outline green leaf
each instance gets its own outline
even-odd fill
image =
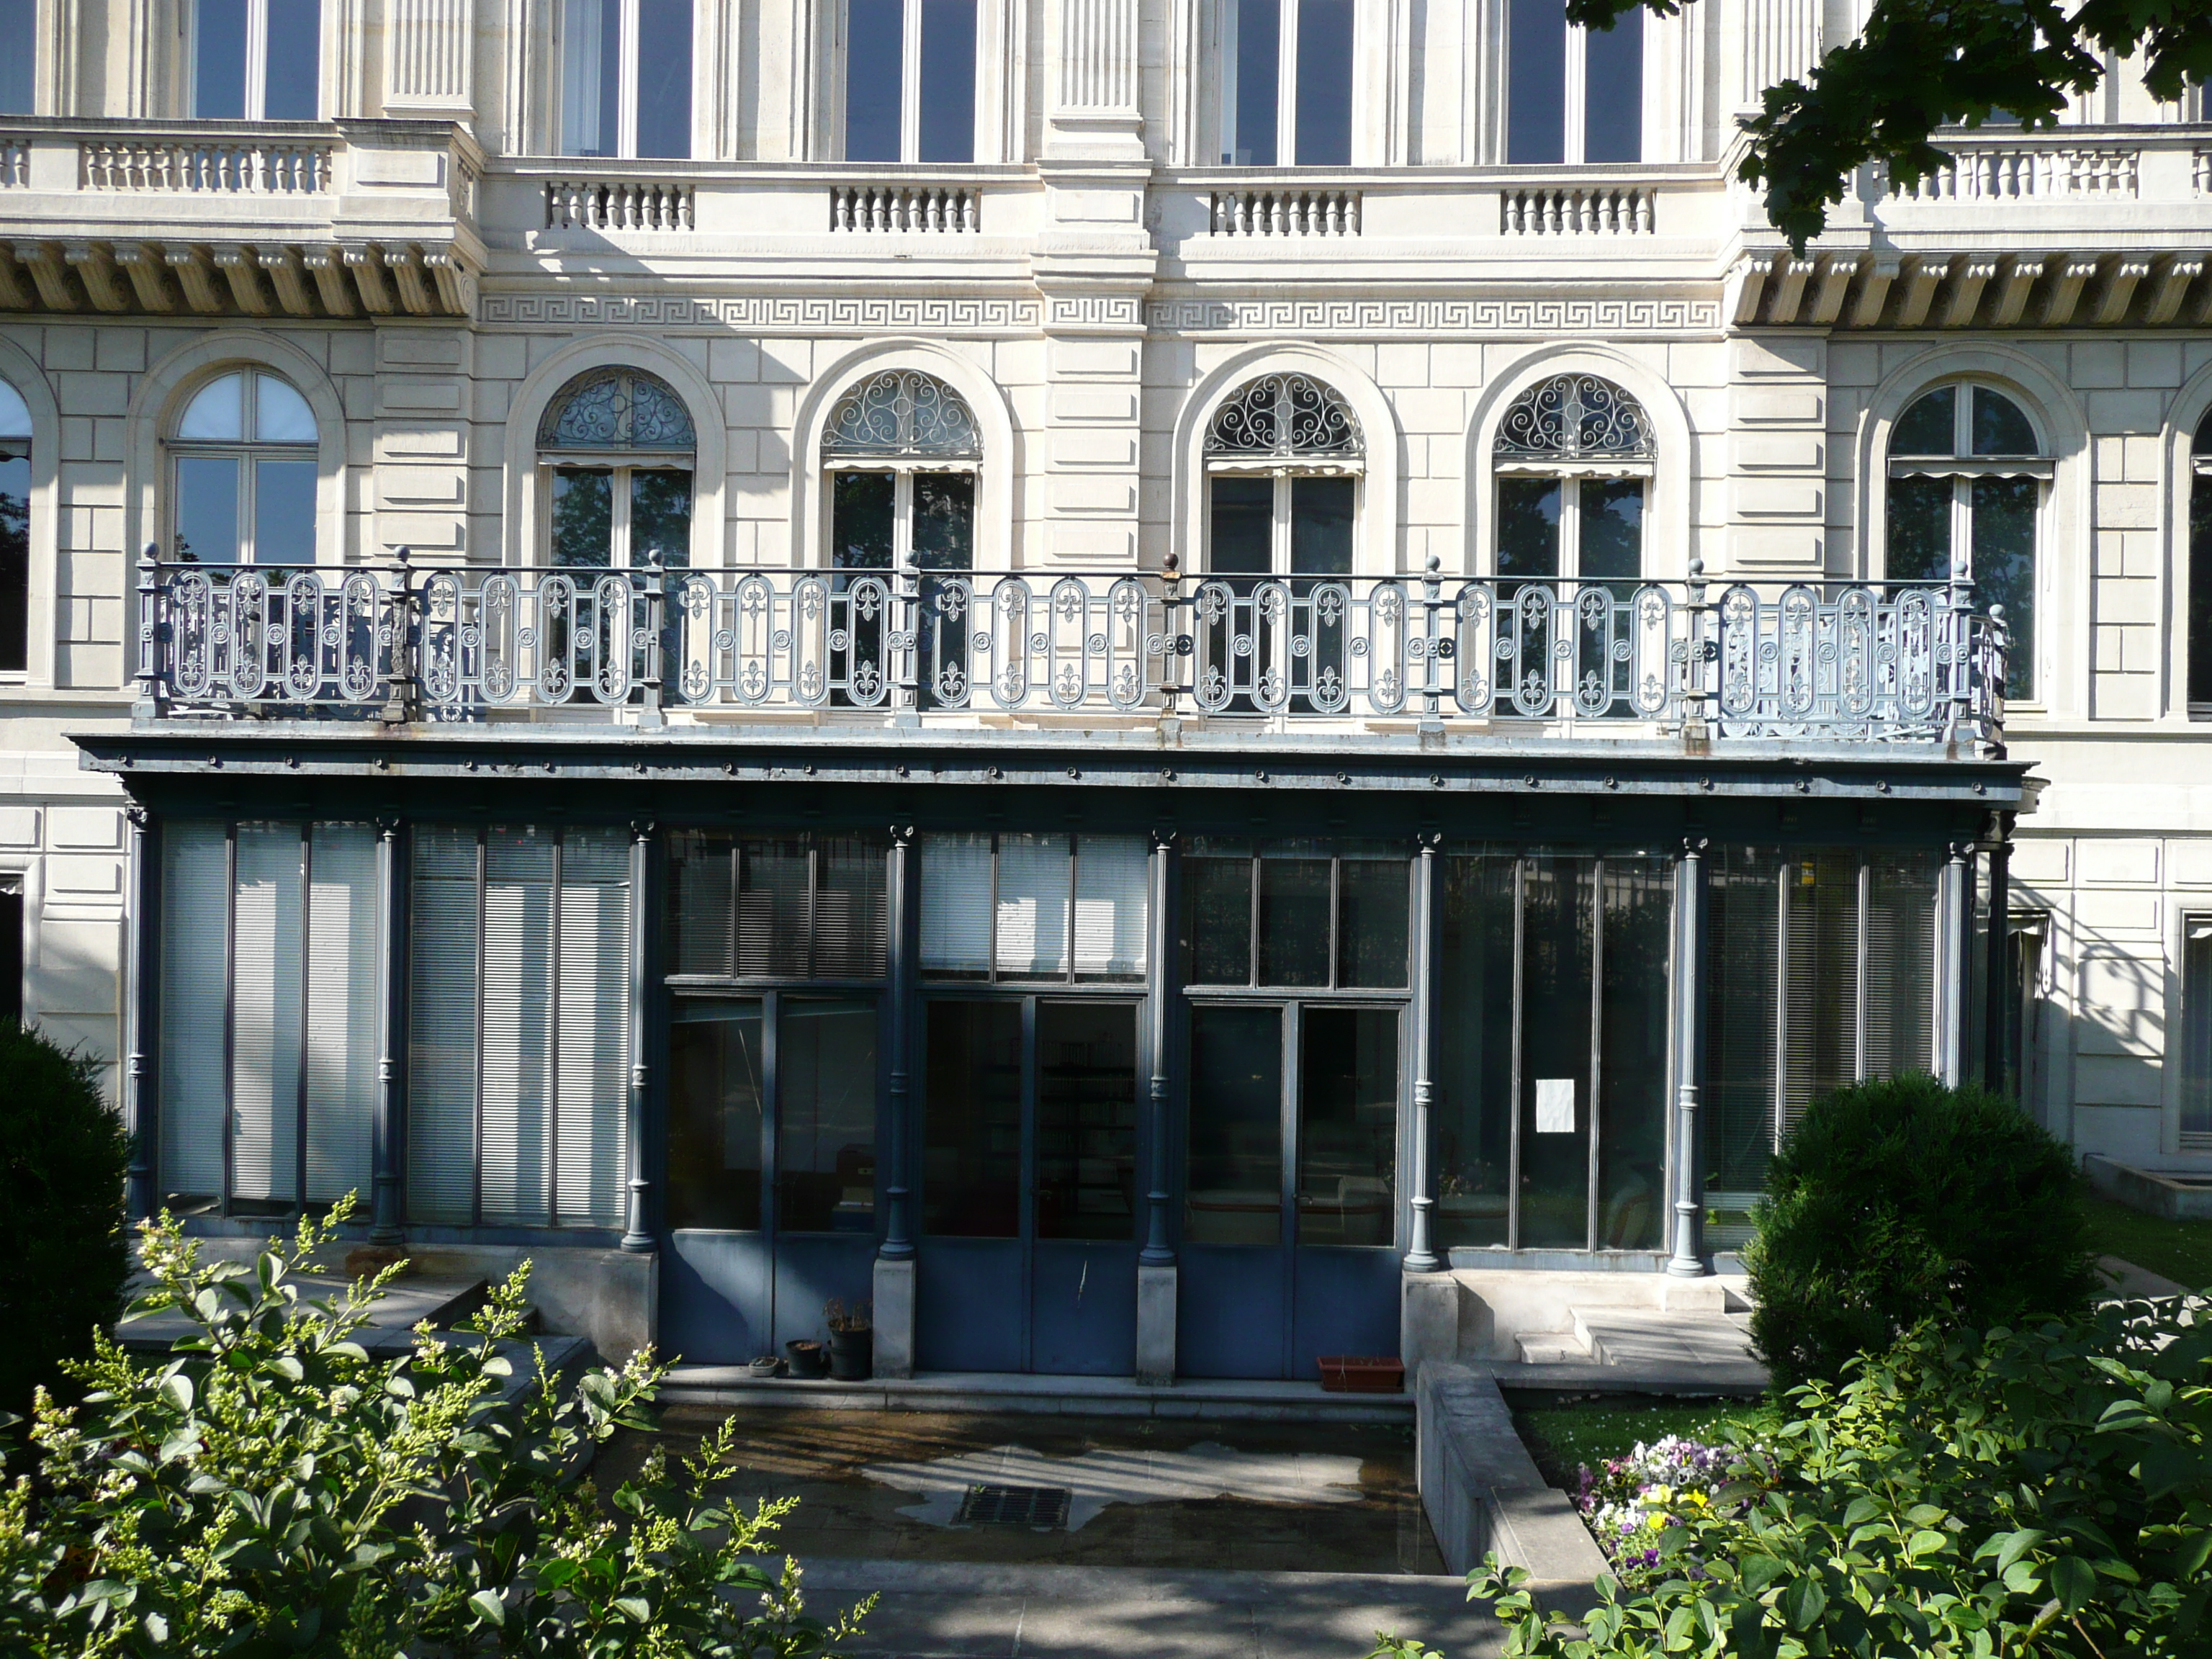
[[[652,1610],[647,1601],[641,1597],[624,1597],[615,1600],[611,1604],[614,1608],[635,1622],[641,1624],[649,1623],[652,1619]]]
[[[2088,1562],[2078,1557],[2069,1556],[2057,1559],[2050,1565],[2049,1574],[2052,1590],[2065,1612],[2072,1614],[2090,1603],[2095,1594],[2096,1571]]]
[[[1828,1604],[1826,1589],[1817,1577],[1808,1576],[1796,1580],[1783,1592],[1778,1605],[1784,1617],[1793,1630],[1809,1631],[1818,1624]]]
[[[159,1389],[160,1396],[180,1413],[191,1413],[195,1396],[191,1381],[180,1369],[164,1376]]]
[[[563,1558],[550,1562],[538,1570],[536,1577],[538,1588],[542,1591],[556,1589],[574,1580],[582,1571],[581,1565],[574,1559]]]
[[[476,1592],[468,1598],[468,1604],[477,1613],[480,1620],[496,1627],[503,1627],[506,1611],[503,1602],[496,1592],[486,1589]]]

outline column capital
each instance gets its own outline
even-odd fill
[[[910,848],[915,840],[917,833],[917,826],[910,823],[894,823],[888,827],[888,833],[893,846],[902,848]]]

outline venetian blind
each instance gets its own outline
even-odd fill
[[[1073,917],[1073,966],[1078,978],[1140,979],[1147,970],[1148,851],[1141,836],[1079,836],[1076,848]]]
[[[885,855],[881,844],[857,837],[825,837],[817,842],[818,867],[813,932],[813,975],[827,979],[877,978],[885,974],[888,945]]]
[[[991,962],[992,885],[991,838],[988,834],[926,835],[920,838],[920,957],[923,973],[943,976],[982,977],[988,975]]]
[[[1856,1023],[1858,972],[1858,865],[1855,855],[1829,853],[1797,856],[1784,866],[1787,916],[1784,1048],[1787,1062],[1776,1137],[1788,1133],[1814,1096],[1856,1079],[1857,1065]]]
[[[414,830],[410,927],[407,1207],[410,1220],[425,1223],[467,1224],[474,1219],[477,1151],[477,1062],[478,881],[479,847],[474,831],[427,824]]]
[[[797,838],[748,840],[739,842],[740,871],[738,902],[738,975],[763,977],[804,977],[807,975],[810,933],[808,849],[804,840]]]
[[[221,972],[210,970],[209,957],[221,962],[228,928],[228,858],[226,827],[219,823],[173,820],[162,824],[161,936],[173,945],[161,953],[159,1066],[161,1182],[164,1194],[183,1200],[218,1199],[223,1192],[223,1137],[227,1094],[222,1042],[227,992]],[[180,947],[187,940],[201,942],[198,952]]]
[[[1703,1162],[1708,1187],[1718,1194],[1747,1194],[1763,1188],[1775,1133],[1779,903],[1778,878],[1784,867],[1771,850],[1735,847],[1719,848],[1711,870],[1708,917],[1706,1086],[1700,1110],[1705,1143]]]
[[[1068,836],[1007,833],[999,836],[995,903],[995,965],[1000,975],[1018,977],[1065,977],[1068,963],[1068,917],[1073,871]]]
[[[246,823],[236,830],[231,1090],[232,1198],[255,1203],[295,1202],[302,977],[302,836],[298,825]]]
[[[488,1223],[549,1224],[551,1189],[549,1160],[555,1067],[555,841],[526,830],[495,826],[485,832],[478,1179],[481,1219]]]
[[[561,1224],[621,1225],[625,1171],[624,1130],[628,1084],[627,1028],[629,955],[629,850],[626,837],[617,830],[570,830],[562,837],[557,963],[557,1072],[555,1210]]]
[[[365,823],[317,823],[311,830],[307,973],[307,1200],[319,1205],[354,1192],[365,1207],[372,1195],[374,1126],[377,1084],[378,1011],[383,997],[377,974],[376,923],[378,894],[374,832]]]
[[[1868,917],[1866,1073],[1878,1077],[1933,1069],[1934,968],[1937,860],[1933,853],[1878,854],[1870,860]]]

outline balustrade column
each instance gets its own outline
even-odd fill
[[[402,1068],[399,1042],[404,1026],[406,982],[405,892],[401,857],[404,846],[400,820],[386,817],[376,821],[377,1089],[374,1104],[369,1243],[393,1246],[403,1242]]]
[[[1437,981],[1440,964],[1438,888],[1441,835],[1425,831],[1419,836],[1412,896],[1412,972],[1411,1036],[1413,1066],[1412,1092],[1414,1120],[1409,1173],[1411,1218],[1409,1246],[1402,1267],[1410,1273],[1433,1273],[1445,1265],[1434,1249],[1431,1161],[1435,1066],[1438,1029]]]
[[[129,848],[126,903],[128,922],[124,959],[121,1111],[130,1150],[126,1189],[126,1214],[132,1220],[150,1218],[159,1208],[159,1121],[158,1074],[155,1057],[158,1032],[160,840],[157,824],[145,807],[133,802],[126,808]]]
[[[889,1062],[889,1085],[883,1145],[889,1173],[884,1187],[887,1212],[884,1235],[873,1266],[874,1371],[878,1376],[890,1379],[910,1377],[914,1370],[916,1266],[908,1184],[910,1147],[911,1009],[915,949],[915,825],[904,823],[891,826],[886,871],[888,935],[885,1033]]]
[[[648,1228],[648,1182],[645,1173],[647,1146],[646,1124],[650,1075],[647,1060],[649,988],[654,983],[650,959],[654,935],[650,900],[651,857],[655,826],[650,819],[632,822],[629,866],[629,1042],[630,1062],[625,1131],[629,1177],[624,1232],[619,1247],[626,1252],[642,1253],[653,1249],[655,1241]]]
[[[1684,839],[1676,867],[1674,979],[1673,988],[1676,1082],[1674,1160],[1674,1217],[1673,1251],[1666,1271],[1675,1277],[1698,1277],[1706,1275],[1701,1171],[1701,1097],[1705,1078],[1705,977],[1707,969],[1705,838],[1696,836]]]

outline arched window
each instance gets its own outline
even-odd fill
[[[1496,479],[1495,572],[1500,576],[1540,579],[1634,580],[1642,577],[1647,494],[1656,453],[1649,417],[1634,397],[1613,383],[1585,373],[1554,376],[1525,390],[1507,409],[1493,441],[1492,460]]]
[[[2191,716],[2212,719],[2212,410],[2208,410],[2195,433],[2192,447],[2189,522],[2190,578],[2187,698]]]
[[[912,370],[885,370],[870,376],[835,406],[823,440],[822,464],[830,473],[832,564],[840,569],[889,569],[911,557],[922,570],[965,570],[973,568],[976,478],[981,459],[980,434],[973,413],[955,389],[930,375]]]
[[[178,559],[206,562],[313,563],[316,556],[317,422],[305,398],[271,370],[251,368],[228,371],[203,386],[186,404],[170,439],[173,544]]]
[[[1963,382],[1941,386],[1923,394],[1897,420],[1889,438],[1885,574],[1892,581],[1948,581],[1955,562],[1962,560],[1979,606],[2003,605],[2010,639],[2006,678],[2013,696],[2032,698],[2035,685],[2035,621],[2039,506],[2053,467],[2028,416],[2008,395],[1986,385]]]
[[[0,674],[22,674],[27,672],[29,558],[29,520],[31,419],[26,402],[12,385],[0,380]]]
[[[548,510],[551,563],[568,568],[686,567],[689,562],[696,438],[692,419],[678,395],[663,381],[642,371],[611,366],[587,371],[568,382],[549,404],[538,425],[538,445]]]
[[[1303,373],[1275,373],[1259,377],[1243,386],[1215,411],[1206,434],[1204,460],[1209,481],[1207,570],[1210,574],[1345,575],[1352,573],[1358,480],[1364,465],[1364,441],[1357,417],[1336,390]]]

